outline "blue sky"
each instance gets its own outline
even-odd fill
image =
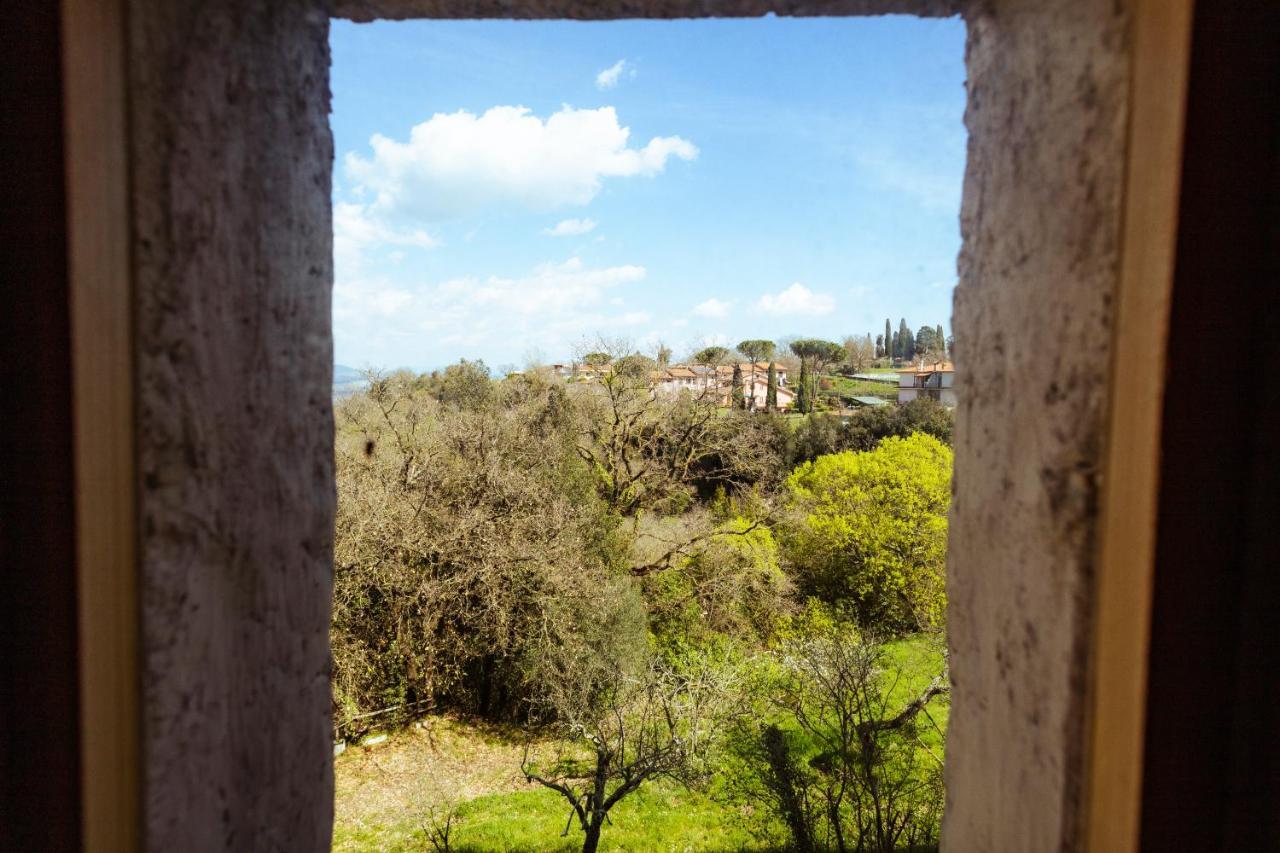
[[[462,358],[483,358],[491,367],[567,359],[576,344],[600,334],[650,348],[662,340],[680,356],[703,344],[798,335],[831,338],[883,331],[884,319],[950,327],[965,146],[963,24],[957,19],[870,18],[582,22],[333,22],[333,87],[336,360],[354,366],[435,368]]]

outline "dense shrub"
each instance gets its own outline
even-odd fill
[[[547,419],[551,397],[518,392],[515,402],[473,387],[458,404],[440,403],[427,382],[406,373],[374,380],[369,393],[348,398],[338,406],[336,455],[339,508],[336,526],[333,636],[335,697],[340,719],[406,702],[442,699],[457,707],[486,714],[515,714],[537,673],[537,646],[588,637],[599,624],[613,625],[611,642],[644,645],[644,615],[635,583],[622,571],[626,555],[616,522],[595,492],[590,471],[560,433],[534,428]]]
[[[905,437],[915,433],[927,433],[950,447],[954,425],[954,415],[951,409],[932,399],[920,398],[902,405],[861,408],[844,417],[829,413],[815,413],[799,423],[785,443],[783,453],[793,466],[826,455],[850,450],[863,451],[874,449],[879,442],[888,437]]]
[[[782,531],[783,550],[803,591],[823,600],[852,607],[863,626],[880,626],[896,631],[914,631],[941,625],[945,612],[944,573],[952,454],[949,448],[931,436],[918,433],[907,438],[885,438],[874,450],[822,456],[797,468],[785,483],[792,515]]]

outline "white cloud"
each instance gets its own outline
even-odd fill
[[[374,198],[368,210],[377,216],[406,217],[419,222],[439,222],[499,204],[546,212],[561,206],[587,204],[599,193],[604,177],[652,176],[663,172],[670,157],[691,161],[699,155],[696,145],[678,136],[656,137],[640,148],[629,146],[630,129],[619,124],[615,108],[575,109],[567,105],[544,120],[521,106],[496,106],[479,115],[464,111],[437,115],[413,127],[406,142],[376,134],[371,140],[372,154],[367,158],[351,152],[345,158],[346,173],[358,197]]]
[[[766,313],[777,315],[794,315],[817,316],[831,313],[835,307],[835,301],[830,295],[813,292],[797,282],[778,294],[765,294],[757,301],[757,308]]]
[[[595,82],[598,89],[603,91],[615,88],[625,71],[630,79],[637,75],[634,66],[629,65],[625,59],[619,59],[616,63],[598,73]]]
[[[857,165],[883,187],[908,196],[924,209],[935,212],[959,214],[963,175],[948,173],[937,164],[919,158],[911,159],[887,150],[862,150],[855,155]]]
[[[720,300],[713,297],[704,301],[693,308],[693,313],[699,316],[713,318],[723,318],[727,316],[733,302]]]
[[[554,237],[575,236],[585,234],[595,229],[597,223],[589,218],[581,219],[564,219],[551,228],[545,229],[543,233]]]
[[[402,229],[393,227],[370,213],[366,206],[356,203],[340,202],[333,206],[333,226],[335,262],[339,271],[353,272],[361,267],[365,251],[382,246],[413,247],[430,250],[441,244],[423,229]]]
[[[439,307],[450,309],[464,307],[471,310],[509,314],[555,320],[551,315],[570,315],[586,306],[598,306],[607,291],[619,285],[642,280],[646,274],[642,266],[628,265],[595,269],[585,267],[579,258],[574,257],[560,264],[541,264],[530,275],[517,278],[491,276],[483,280],[471,277],[456,279],[440,285],[434,292],[432,301]],[[428,320],[428,327],[440,328],[448,324],[443,321]]]
[[[653,319],[649,312],[629,307],[624,297],[628,286],[644,279],[646,272],[643,266],[588,267],[577,257],[558,263],[545,263],[520,276],[462,277],[435,284],[408,285],[376,277],[337,279],[334,294],[334,326],[342,345],[349,341],[368,351],[375,344],[389,352],[415,351],[417,358],[449,361],[462,354],[508,350],[515,340],[524,348],[534,347],[560,354],[565,342],[600,333],[632,331]],[[387,363],[404,363],[404,356],[387,356]]]

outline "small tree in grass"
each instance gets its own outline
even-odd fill
[[[736,748],[747,764],[739,795],[763,804],[787,828],[791,849],[803,853],[824,851],[889,853],[937,843],[943,801],[940,715],[935,714],[949,692],[944,656],[939,649],[917,656],[912,664],[894,654],[881,638],[833,618],[830,611],[814,606],[794,627],[793,633],[776,649],[768,693],[777,713],[770,722],[748,721]]]
[[[599,661],[570,662],[559,689],[548,692],[543,710],[552,715],[551,732],[557,736],[548,755],[533,756],[528,746],[521,767],[526,779],[560,793],[572,808],[563,835],[567,835],[575,820],[583,836],[582,853],[595,853],[611,808],[650,781],[666,778],[688,786],[703,782],[711,773],[707,757],[723,730],[740,715],[736,669],[708,656],[696,657],[677,668],[654,660],[627,674],[623,667],[608,668]]]

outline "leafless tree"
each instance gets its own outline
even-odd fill
[[[765,791],[788,826],[798,849],[831,848],[841,851],[870,851],[892,853],[904,845],[935,842],[941,813],[941,757],[930,752],[919,740],[920,727],[935,725],[927,710],[931,701],[949,692],[944,671],[908,698],[903,698],[904,669],[891,663],[882,643],[858,635],[852,626],[820,631],[787,644],[779,656],[785,673],[774,699],[818,750],[801,768],[777,730],[762,729],[759,759],[765,767]]]
[[[419,804],[418,813],[419,830],[436,853],[451,853],[453,834],[459,821],[459,808],[461,804],[454,792],[442,790],[437,786],[432,786],[432,790],[424,792],[425,796]]]
[[[849,336],[844,339],[843,344],[845,355],[845,360],[852,372],[857,373],[865,371],[875,358],[874,347],[868,336]]]
[[[611,808],[648,782],[664,778],[690,786],[705,780],[709,773],[708,754],[723,731],[742,710],[736,670],[722,662],[705,658],[676,669],[653,661],[630,672],[624,667],[578,657],[565,662],[564,677],[544,695],[544,706],[559,737],[550,742],[551,753],[535,757],[528,748],[521,766],[527,780],[555,791],[565,798],[571,810],[564,832],[565,836],[575,821],[583,835],[583,853],[596,851]]]
[[[743,484],[777,468],[774,452],[760,429],[744,426],[744,420],[724,417],[718,407],[719,390],[713,381],[677,395],[657,392],[652,365],[643,357],[615,352],[608,368],[601,372],[597,381],[574,387],[577,421],[577,451],[598,475],[602,495],[612,509],[626,518],[645,510],[677,511],[691,504],[693,490],[698,483]]]

